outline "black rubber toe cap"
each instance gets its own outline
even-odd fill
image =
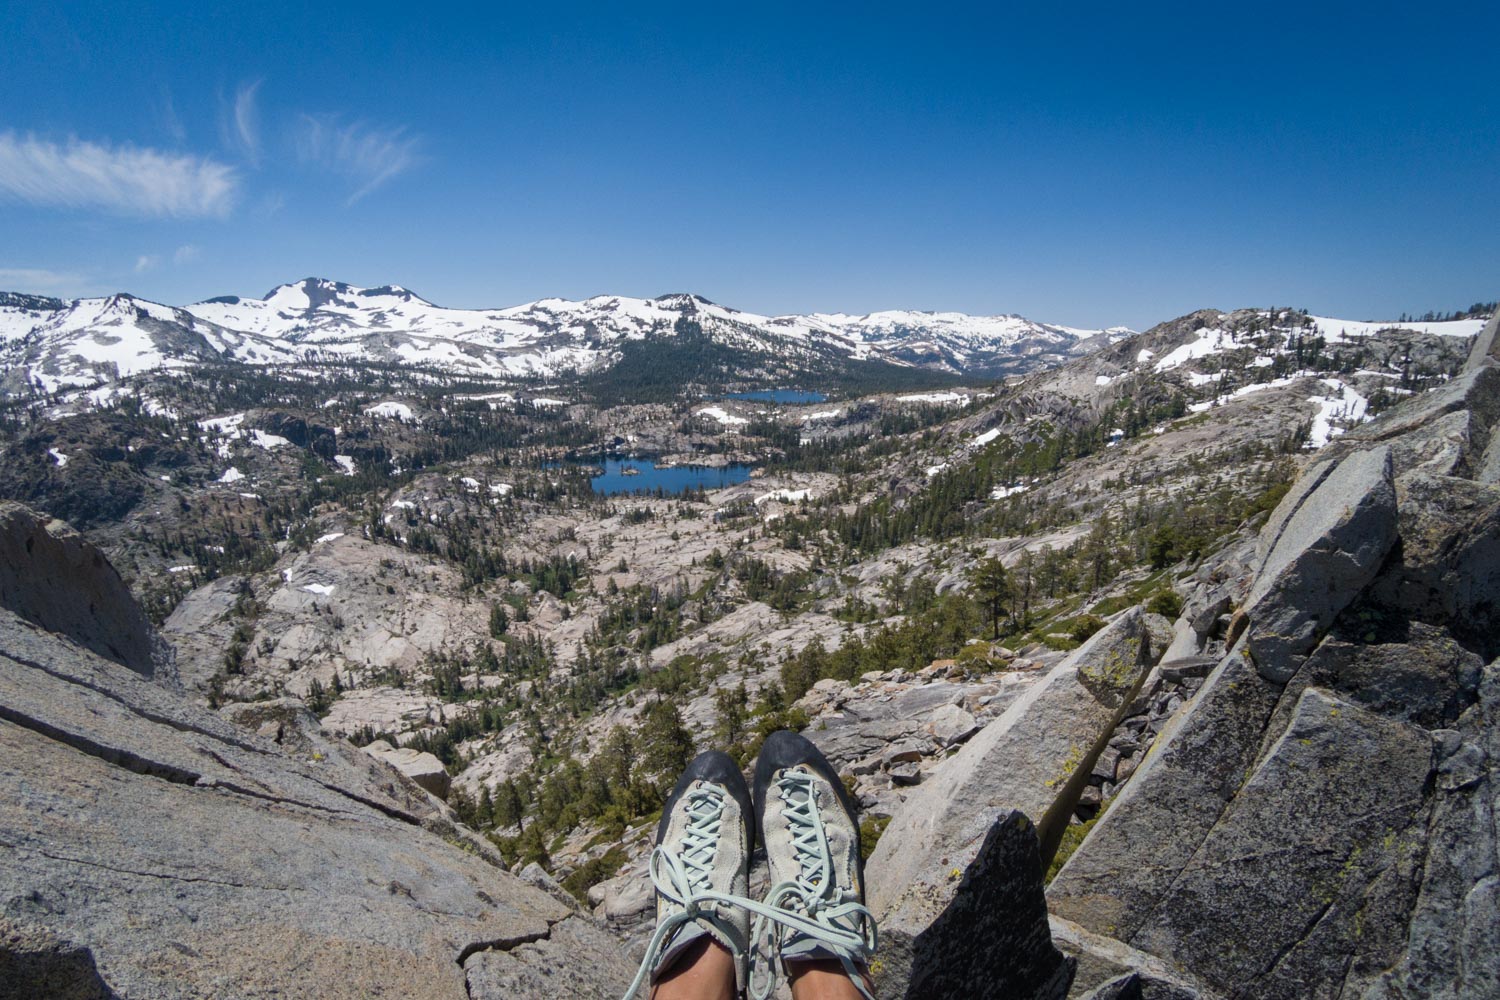
[[[800,765],[806,766],[829,782],[852,821],[858,828],[858,809],[836,771],[814,744],[799,734],[785,730],[772,733],[764,742],[756,767],[754,789],[754,801],[757,824],[763,815],[767,790],[776,773]]]
[[[755,833],[750,792],[738,766],[730,756],[722,751],[710,750],[699,754],[686,768],[664,806],[656,836],[656,843],[660,843],[665,834],[670,817],[679,800],[695,782],[701,781],[722,786],[738,804],[745,827],[747,840],[747,854],[754,849]]]

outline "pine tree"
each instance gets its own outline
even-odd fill
[[[998,557],[990,557],[978,565],[972,572],[971,579],[978,600],[987,609],[992,625],[992,638],[998,639],[1000,619],[1006,613],[1012,597],[1012,588],[1007,570]]]
[[[692,759],[694,749],[691,736],[687,731],[675,702],[665,700],[656,702],[649,707],[640,734],[641,766],[653,780],[659,792],[663,793],[670,787]]]

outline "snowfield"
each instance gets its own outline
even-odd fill
[[[1094,338],[1114,339],[1123,328],[1088,330],[1036,322],[1015,316],[974,316],[953,312],[888,311],[857,315],[839,313],[769,316],[728,308],[694,295],[667,295],[652,299],[602,295],[578,301],[550,298],[503,308],[471,309],[441,307],[400,286],[366,288],[310,277],[275,288],[261,298],[225,296],[178,308],[121,294],[69,302],[22,297],[0,308],[0,350],[6,367],[20,369],[50,392],[223,357],[253,364],[294,366],[313,361],[384,362],[494,379],[572,375],[612,365],[624,344],[674,332],[679,322],[688,318],[719,342],[775,355],[815,352],[906,365],[919,362],[945,370],[1046,355],[1060,359]],[[533,406],[563,406],[565,399],[538,398]]]
[[[364,414],[381,418],[396,419],[405,422],[415,422],[415,416],[411,407],[404,403],[388,401],[364,409]]]
[[[696,411],[697,415],[709,418],[727,427],[747,425],[750,421],[746,418],[731,414],[721,407],[703,407]]]

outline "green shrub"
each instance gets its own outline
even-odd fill
[[[867,816],[860,822],[860,846],[862,858],[867,861],[874,851],[881,836],[891,821],[891,817],[883,817]]]
[[[561,886],[586,905],[588,892],[593,886],[614,876],[629,858],[621,845],[615,845],[599,857],[587,861],[561,880]]]
[[[1171,619],[1176,619],[1182,612],[1182,600],[1176,592],[1169,589],[1164,589],[1153,595],[1147,603],[1147,611],[1154,614],[1158,614]]]
[[[1077,617],[1071,624],[1069,634],[1075,642],[1082,643],[1105,626],[1106,622],[1095,614],[1085,614]]]

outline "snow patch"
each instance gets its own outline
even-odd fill
[[[1310,320],[1317,331],[1330,343],[1369,337],[1382,330],[1399,329],[1434,335],[1460,338],[1471,337],[1483,330],[1486,320],[1480,319],[1458,320],[1439,322],[1364,322],[1312,316]]]
[[[227,433],[237,430],[245,419],[246,414],[240,413],[228,416],[201,420],[197,422],[198,427],[209,432]]]
[[[1319,411],[1314,418],[1307,448],[1316,449],[1326,446],[1332,438],[1344,434],[1346,429],[1342,424],[1360,423],[1372,419],[1368,413],[1368,400],[1348,385],[1336,379],[1323,379],[1324,383],[1335,391],[1335,395],[1310,397],[1308,401],[1318,405]]]
[[[1181,346],[1168,353],[1155,366],[1155,371],[1163,372],[1175,369],[1185,363],[1215,354],[1235,347],[1236,343],[1232,334],[1217,328],[1206,328],[1199,331],[1197,339]]]
[[[897,397],[900,402],[923,402],[939,404],[952,404],[966,401],[967,397],[963,394],[952,392],[936,392],[932,393],[907,394]]]
[[[350,476],[355,475],[357,470],[355,461],[351,456],[345,455],[334,455],[334,461],[341,468],[343,475]]]
[[[811,494],[810,489],[791,490],[783,488],[766,493],[755,498],[754,503],[758,505],[769,500],[780,500],[786,502],[795,502],[809,499]]]
[[[710,418],[727,427],[749,424],[749,419],[731,414],[721,407],[714,406],[702,408],[696,411],[697,415]]]
[[[380,418],[395,419],[405,422],[415,422],[415,417],[412,408],[404,403],[393,401],[386,401],[364,409],[364,414]]]
[[[311,583],[302,586],[300,590],[322,596],[327,596],[332,594],[336,589],[334,585]]]
[[[52,448],[47,452],[54,460],[58,468],[66,467],[69,461],[69,456],[62,453],[56,448]]]
[[[236,482],[246,478],[245,474],[235,467],[231,466],[219,478],[216,482],[227,484]]]

